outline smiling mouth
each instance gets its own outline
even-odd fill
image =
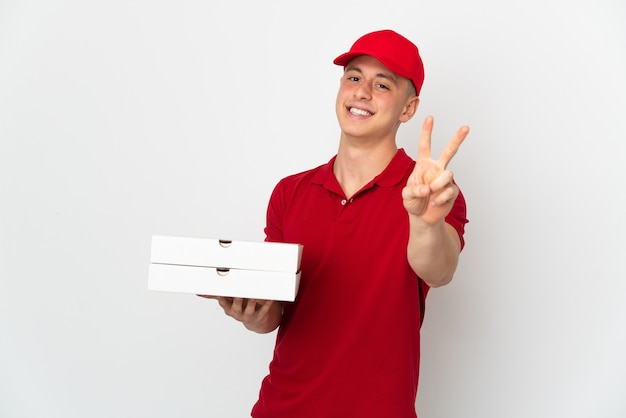
[[[354,115],[359,116],[370,116],[373,114],[365,110],[356,108],[355,107],[351,107],[350,109],[349,107],[349,112]]]

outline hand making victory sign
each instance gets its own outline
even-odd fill
[[[429,225],[433,225],[443,220],[450,211],[459,191],[458,187],[453,183],[453,173],[447,169],[448,164],[456,153],[469,132],[469,127],[463,126],[458,130],[446,147],[437,161],[431,157],[431,137],[434,121],[433,116],[428,116],[424,122],[418,148],[418,156],[415,167],[402,192],[404,205],[408,213],[415,216],[421,217],[422,221]]]
[[[444,221],[450,212],[460,191],[453,180],[453,174],[447,166],[470,131],[467,126],[461,126],[447,145],[438,160],[431,158],[431,137],[433,125],[433,116],[428,116],[424,122],[418,148],[418,156],[414,169],[402,191],[403,203],[409,215],[409,240],[407,248],[408,261],[415,273],[431,287],[437,287],[449,283],[455,272],[461,247],[460,237],[454,227]]]

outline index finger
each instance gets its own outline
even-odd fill
[[[444,149],[438,161],[446,168],[448,164],[457,152],[460,146],[469,133],[469,126],[462,126],[455,134],[451,140]]]
[[[418,144],[418,159],[431,159],[431,137],[434,121],[433,116],[427,116],[423,124],[421,135]]]

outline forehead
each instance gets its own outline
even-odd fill
[[[377,59],[371,56],[367,55],[361,55],[353,59],[346,65],[345,70],[355,69],[363,71],[371,69],[384,74],[389,74],[395,77],[399,77]]]
[[[404,81],[408,82],[410,81],[392,71],[376,58],[368,55],[363,55],[353,58],[345,67],[345,72],[351,71],[355,71],[367,76],[374,76],[388,79],[398,84],[402,84]]]

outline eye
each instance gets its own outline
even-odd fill
[[[381,83],[377,83],[376,86],[378,88],[384,90],[389,90],[389,87],[386,85]]]
[[[361,79],[357,76],[348,76],[347,79],[348,81],[357,82]]]

